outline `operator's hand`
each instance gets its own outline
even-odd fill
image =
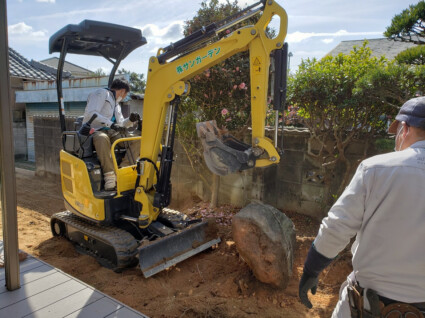
[[[299,297],[301,301],[301,303],[310,309],[313,307],[311,302],[309,301],[307,293],[308,293],[309,289],[314,296],[316,293],[318,281],[318,277],[314,277],[307,274],[304,271],[299,284]]]
[[[85,123],[86,124],[83,124],[78,132],[80,133],[78,134],[85,136],[89,136],[91,131],[91,128],[89,124]]]
[[[122,126],[115,123],[114,123],[109,127],[112,129],[116,131],[121,134],[125,134],[126,132],[126,128]]]
[[[131,122],[135,122],[139,120],[140,120],[140,115],[136,112],[134,112],[130,114],[129,119]]]

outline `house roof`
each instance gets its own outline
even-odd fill
[[[64,64],[64,71],[68,71],[69,72],[74,76],[78,77],[83,76],[93,76],[94,72],[69,62],[65,61]],[[60,59],[56,57],[53,57],[39,61],[41,62],[52,67],[56,69],[58,65],[59,60]]]
[[[10,77],[16,77],[25,79],[48,80],[55,80],[55,75],[46,69],[44,70],[40,68],[40,64],[39,66],[35,65],[40,62],[33,61],[29,62],[29,61],[17,52],[11,48],[9,48],[9,59]]]
[[[372,51],[372,56],[376,57],[380,57],[384,55],[387,59],[392,60],[397,56],[400,52],[412,47],[416,46],[416,44],[408,42],[396,41],[385,38],[380,38],[378,39],[367,39],[368,43],[367,45]],[[362,46],[365,40],[353,40],[349,41],[343,41],[338,44],[334,49],[330,51],[327,55],[334,56],[338,55],[339,53],[348,54],[353,50],[353,46]]]

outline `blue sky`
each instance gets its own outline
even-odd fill
[[[97,20],[141,28],[149,44],[135,50],[121,63],[120,67],[140,73],[146,74],[149,57],[156,54],[157,49],[182,38],[183,22],[193,17],[200,6],[201,0],[149,0],[131,0],[125,1],[113,0],[7,0],[9,41],[9,46],[28,59],[41,60],[57,55],[48,55],[48,41],[50,36],[67,24],[77,24],[85,19]],[[276,0],[288,13],[288,34],[286,40],[293,55],[290,62],[291,69],[295,70],[301,59],[322,57],[330,51],[341,41],[383,37],[383,33],[393,17],[411,4],[415,4],[419,1],[399,0]],[[83,57],[69,54],[66,60],[92,70],[103,68],[107,73],[111,68],[111,64],[104,59],[91,57]],[[244,7],[255,2],[251,0],[239,0],[239,6]]]

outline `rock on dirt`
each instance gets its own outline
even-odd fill
[[[258,280],[276,287],[282,288],[286,288],[293,271],[294,253],[295,242],[296,238],[294,224],[285,214],[273,207],[260,202],[254,202],[239,211],[233,218],[232,231],[238,252],[247,263]]]

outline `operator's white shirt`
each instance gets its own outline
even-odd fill
[[[425,301],[425,141],[420,141],[405,150],[372,157],[363,161],[358,168],[351,182],[323,220],[314,243],[318,252],[329,258],[334,258],[349,242],[351,237],[357,236],[352,248],[353,258],[353,270],[360,285],[377,291],[379,295],[396,300],[411,303]]]
[[[109,90],[102,88],[90,93],[88,97],[84,115],[83,123],[87,122],[92,116],[92,115],[96,113],[98,117],[95,119],[91,125],[91,127],[96,129],[104,127],[110,127],[112,124],[112,118],[115,112],[116,123],[126,127],[130,127],[134,124],[127,118],[125,120],[122,114],[120,105],[116,101],[113,93]]]

